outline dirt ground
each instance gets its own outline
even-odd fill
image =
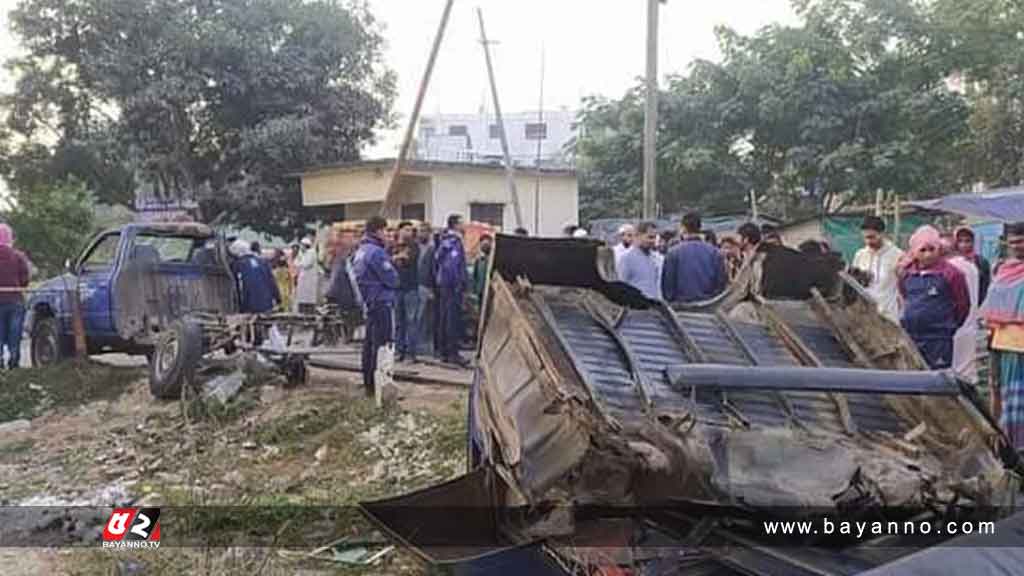
[[[347,508],[362,500],[394,496],[452,478],[465,471],[465,388],[401,383],[399,405],[383,411],[363,397],[355,374],[312,369],[309,385],[290,390],[268,386],[247,388],[224,409],[203,411],[183,410],[183,403],[152,400],[142,368],[123,368],[99,374],[117,391],[66,401],[64,376],[41,377],[21,387],[39,396],[33,409],[9,410],[0,421],[28,420],[0,433],[0,499],[5,506],[199,506],[251,506],[262,510],[313,505]],[[307,558],[308,551],[346,536],[351,541],[365,540],[370,551],[387,548],[387,541],[356,513],[346,523],[330,526],[304,550],[227,547],[213,548],[169,548],[130,552],[101,550],[98,542],[84,547],[0,549],[2,574],[246,574],[420,574],[424,568],[400,550],[390,551],[372,566],[352,566],[342,562]],[[250,527],[234,525],[242,534]]]

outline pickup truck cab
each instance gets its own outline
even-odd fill
[[[77,287],[89,354],[117,352],[149,355],[158,336],[172,321],[192,312],[231,314],[238,311],[237,289],[230,269],[224,240],[206,225],[192,223],[160,223],[156,224],[133,224],[100,233],[92,239],[63,275],[45,281],[28,301],[26,322],[31,334],[31,358],[34,366],[52,364],[70,355],[73,349],[72,311],[71,298]]]

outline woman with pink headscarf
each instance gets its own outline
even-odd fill
[[[970,298],[967,283],[962,273],[942,256],[942,240],[939,232],[931,226],[922,226],[911,236],[908,260],[902,270],[899,285],[900,293],[904,303],[901,324],[917,346],[931,369],[947,369],[952,366],[954,335],[968,317],[970,309]]]
[[[23,293],[18,290],[25,288],[29,281],[29,266],[26,257],[19,251],[13,248],[14,235],[12,229],[6,224],[0,223],[0,360],[2,360],[3,349],[6,348],[8,357],[7,367],[12,370],[20,365],[20,345],[25,314]]]

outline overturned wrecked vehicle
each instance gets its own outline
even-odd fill
[[[565,574],[598,567],[647,574],[856,574],[945,539],[899,534],[861,538],[818,533],[780,538],[764,533],[764,519],[844,519],[930,522],[1008,515],[1019,484],[1017,456],[999,451],[1001,433],[971,388],[946,373],[924,371],[925,364],[901,328],[883,318],[853,280],[841,276],[827,295],[812,289],[803,300],[767,300],[757,295],[755,265],[747,265],[731,289],[714,301],[674,309],[615,281],[609,250],[589,241],[498,237],[478,345],[478,369],[470,401],[471,473],[444,485],[395,499],[363,504],[366,515],[386,532],[430,561],[474,571]]]

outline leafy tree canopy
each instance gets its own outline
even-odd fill
[[[151,185],[162,199],[197,199],[206,221],[243,222],[271,233],[288,234],[304,223],[297,181],[287,176],[304,167],[356,159],[362,146],[372,140],[375,129],[388,122],[395,80],[381,61],[382,40],[376,23],[363,2],[326,0],[23,0],[11,14],[12,25],[27,53],[6,63],[19,77],[15,91],[3,98],[9,142],[0,167],[18,194],[41,182],[75,174],[104,202],[127,201],[141,182]]]
[[[25,252],[40,272],[42,277],[48,277],[62,271],[64,261],[75,257],[93,230],[94,224],[94,198],[81,182],[71,179],[48,185],[34,183],[32,188],[19,196],[18,204],[2,216],[10,224],[15,233],[17,248]]]
[[[970,129],[968,102],[945,84],[955,65],[937,49],[949,40],[946,31],[936,25],[933,13],[912,0],[798,0],[793,3],[803,22],[797,26],[769,26],[747,37],[725,27],[718,30],[722,62],[697,61],[685,75],[671,78],[660,95],[657,157],[659,199],[666,214],[692,208],[719,211],[742,207],[750,189],[768,200],[768,208],[789,217],[814,213],[847,202],[870,199],[880,187],[912,197],[962,187],[967,181],[961,154]],[[583,174],[581,203],[586,217],[639,214],[642,156],[643,92],[637,88],[618,100],[591,99],[584,104],[580,119],[584,132],[577,145]]]

